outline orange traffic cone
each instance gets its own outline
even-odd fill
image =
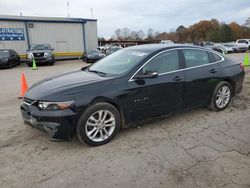
[[[22,73],[21,78],[21,87],[20,96],[17,98],[22,99],[23,98],[28,88],[28,87],[24,73]]]

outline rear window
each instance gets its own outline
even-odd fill
[[[5,57],[9,56],[9,51],[5,50],[7,51],[0,51],[0,57]]]
[[[243,43],[248,44],[248,41],[246,40],[238,40],[238,43]]]
[[[209,56],[210,54],[210,59],[211,63],[221,61],[222,59],[220,56],[214,53],[210,52]]]

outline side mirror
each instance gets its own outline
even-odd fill
[[[82,71],[86,70],[90,65],[88,65],[86,66],[81,68]]]
[[[147,72],[142,74],[135,77],[135,79],[142,79],[153,78],[157,78],[158,76],[158,72],[156,71],[147,71]]]

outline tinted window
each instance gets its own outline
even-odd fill
[[[130,49],[122,49],[102,59],[90,66],[88,70],[91,71],[97,71],[105,73],[111,75],[119,75],[125,73],[129,71],[133,68],[145,58],[148,56],[148,53],[143,51],[137,51]]]
[[[246,40],[238,40],[238,43],[243,43],[248,44],[248,41]]]
[[[0,51],[0,57],[9,57],[10,53],[9,55],[9,51]]]
[[[159,55],[154,58],[148,63],[143,67],[142,72],[142,73],[146,73],[148,71],[157,71],[158,73],[158,74],[172,71],[176,70],[180,67],[179,66],[178,54],[176,50],[172,50],[172,51],[165,52]]]
[[[220,56],[214,53],[210,53],[210,58],[211,62],[215,62],[223,60],[222,59]]]
[[[196,50],[190,49],[192,50],[186,49],[188,50],[183,50],[184,55],[186,63],[186,66],[189,67],[193,67],[202,65],[209,64],[209,60],[208,53],[205,51],[200,50]]]
[[[32,45],[30,49],[31,50],[50,50],[51,48],[51,46],[49,45]]]

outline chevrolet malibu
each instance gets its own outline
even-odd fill
[[[126,127],[148,118],[166,114],[180,109],[204,106],[216,111],[224,110],[229,104],[233,96],[241,91],[245,73],[244,68],[241,63],[237,63],[225,57],[221,54],[207,48],[191,46],[172,45],[170,46],[156,44],[152,45],[143,45],[126,48],[118,51],[100,60],[96,63],[82,69],[58,75],[41,81],[34,85],[27,91],[20,109],[25,123],[34,127],[42,129],[48,132],[52,140],[71,140],[75,133],[80,141],[80,142],[95,146],[105,144],[112,140],[118,132],[120,128]]]

